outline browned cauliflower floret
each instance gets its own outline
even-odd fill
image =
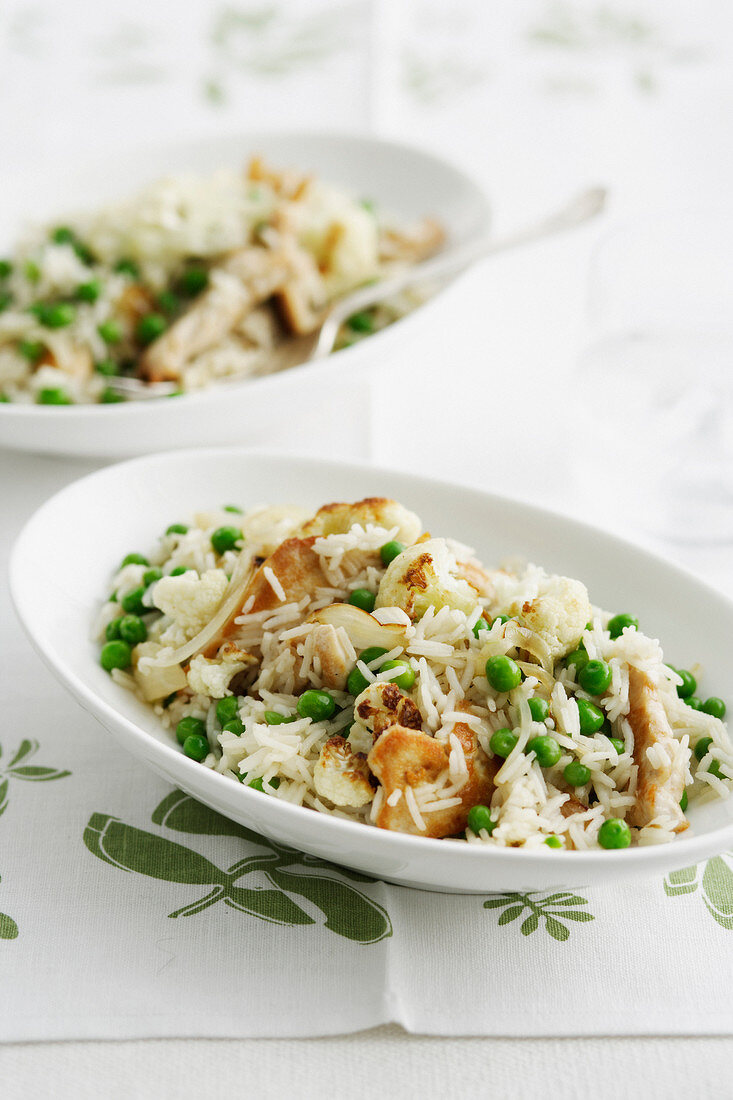
[[[347,533],[356,523],[363,527],[369,524],[390,529],[398,527],[396,538],[406,545],[412,545],[422,533],[422,524],[418,517],[396,501],[386,498],[367,498],[355,503],[335,503],[326,505],[319,509],[313,517],[302,526],[299,533],[302,538],[313,535],[322,536]]]
[[[373,682],[355,700],[354,708],[355,718],[376,737],[391,726],[397,724],[410,729],[420,730],[422,726],[422,718],[417,706],[394,682]]]
[[[544,591],[532,600],[525,602],[518,614],[519,621],[543,640],[547,646],[552,659],[557,660],[565,656],[577,647],[586,624],[593,617],[587,590],[582,582],[561,576],[553,576],[548,578]]]
[[[372,801],[374,793],[365,756],[361,754],[353,753],[351,747],[342,736],[333,736],[324,744],[314,771],[314,784],[318,795],[338,806],[360,807]]]
[[[430,606],[438,610],[445,606],[469,613],[475,609],[478,601],[476,590],[459,575],[459,568],[444,539],[430,539],[407,548],[390,563],[381,581],[376,601],[376,608],[396,606],[401,608],[414,620],[421,618]]]

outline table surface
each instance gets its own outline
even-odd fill
[[[589,445],[565,398],[577,378],[579,356],[594,336],[586,312],[589,271],[598,237],[629,218],[698,205],[721,208],[733,189],[729,135],[733,104],[733,19],[723,2],[611,5],[574,1],[518,4],[457,0],[447,9],[435,0],[273,3],[253,18],[252,10],[191,0],[185,5],[129,0],[122,11],[109,1],[28,4],[7,0],[0,15],[0,147],[17,168],[43,161],[60,166],[89,151],[118,157],[126,144],[270,125],[333,126],[417,141],[452,157],[479,178],[491,196],[497,230],[508,229],[552,208],[581,186],[601,182],[611,190],[605,223],[485,263],[465,283],[468,320],[456,336],[455,356],[462,366],[461,392],[447,402],[439,372],[422,378],[411,419],[418,427],[407,440],[397,433],[389,410],[379,410],[373,447],[376,460],[496,489],[594,519],[588,491],[558,474],[569,434],[577,448]],[[494,1096],[536,1096],[561,1072],[565,1096],[584,1096],[589,1071],[601,1095],[610,1095],[620,1061],[633,1068],[635,1082],[650,1097],[721,1081],[732,1052],[728,1038],[576,1040],[425,1039],[386,1026],[367,1033],[319,1040],[167,1041],[5,1045],[0,1048],[0,1070],[8,1096],[32,1095],[40,1080],[47,1096],[100,1096],[146,1096],[194,1096],[216,1081],[217,1094],[247,1088],[255,1095],[315,1095],[345,1079],[353,1097],[418,1092],[456,1097],[484,1082]],[[0,453],[3,564],[21,523],[51,492],[95,467],[95,463],[15,455]],[[728,592],[733,590],[731,547],[661,539],[645,538]],[[18,634],[3,593],[0,642],[11,647]],[[530,427],[531,446],[503,449],[516,424]],[[623,506],[605,511],[606,526],[628,533]],[[498,444],[489,471],[480,441],[488,426]],[[554,432],[531,433],[532,418],[540,408]],[[430,443],[439,427],[446,444],[437,451]],[[41,109],[49,100],[63,103],[61,112]]]

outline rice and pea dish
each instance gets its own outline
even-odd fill
[[[150,705],[187,756],[267,796],[388,830],[487,845],[576,849],[615,848],[666,842],[687,828],[687,802],[728,796],[733,775],[733,747],[726,732],[724,701],[696,694],[701,670],[678,670],[666,664],[659,642],[645,634],[632,614],[594,608],[583,583],[528,564],[486,568],[465,545],[426,533],[418,517],[393,500],[373,498],[350,504],[328,504],[312,515],[297,507],[256,507],[245,514],[232,505],[168,527],[149,554],[129,553],[114,577],[97,625],[101,665],[119,683]]]
[[[255,157],[244,172],[221,170],[206,176],[180,176],[158,181],[125,201],[28,233],[10,258],[0,258],[0,397],[1,401],[53,405],[124,401],[117,377],[168,384],[173,393],[199,390],[218,380],[267,374],[301,361],[304,341],[319,327],[330,304],[357,288],[428,257],[442,246],[444,235],[439,223],[428,217],[411,226],[398,224],[367,201],[302,172],[274,170]],[[336,350],[361,340],[401,317],[425,299],[425,290],[412,290],[350,317],[340,331]]]

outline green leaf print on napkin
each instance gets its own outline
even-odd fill
[[[700,891],[706,908],[715,921],[725,930],[733,930],[733,870],[728,860],[733,858],[733,853],[714,857],[701,867],[695,866],[671,873],[664,879],[664,889],[666,894],[671,897]]]
[[[527,936],[537,931],[544,919],[544,929],[551,937],[560,942],[564,942],[569,938],[570,930],[562,921],[587,922],[595,919],[590,912],[577,908],[588,904],[586,899],[569,892],[556,892],[545,897],[531,896],[539,892],[532,891],[527,893],[507,893],[494,896],[484,901],[484,909],[504,909],[498,921],[498,926],[504,926],[518,919],[526,909],[530,911],[519,928],[523,935]]]
[[[14,779],[37,782],[64,778],[72,773],[68,771],[23,763],[35,754],[39,746],[37,741],[24,739],[6,766],[0,765],[0,817],[7,810],[9,801],[10,781]],[[0,939],[14,939],[19,936],[18,924],[8,915],[0,912]],[[0,758],[2,758],[2,746],[0,746]]]
[[[274,843],[209,809],[181,791],[174,791],[153,810],[152,823],[180,832],[198,835],[238,837],[266,850],[242,859],[225,871],[198,852],[161,836],[141,830],[101,813],[92,815],[84,832],[84,843],[93,854],[113,866],[167,881],[212,887],[202,898],[169,914],[171,918],[194,915],[221,901],[231,908],[270,922],[283,925],[309,925],[317,922],[288,895],[296,894],[321,910],[325,918],[324,927],[345,938],[363,944],[376,943],[393,933],[389,916],[383,908],[338,876],[344,875],[358,881],[370,881],[363,876],[334,867],[326,862]],[[249,889],[234,884],[252,871],[261,871],[274,888]],[[326,870],[326,874],[314,873],[313,868]],[[300,865],[301,870],[293,870],[293,865]]]

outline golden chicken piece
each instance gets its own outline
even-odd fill
[[[343,628],[337,628],[329,624],[316,624],[309,635],[313,640],[313,667],[319,673],[324,689],[345,690],[347,678],[354,664],[353,648]],[[296,693],[306,687],[310,681],[296,672],[294,689]],[[289,645],[298,661],[297,653],[298,639],[292,639]]]
[[[641,828],[661,814],[667,814],[672,821],[675,833],[684,831],[689,825],[679,804],[684,790],[686,763],[680,744],[674,736],[663,706],[653,683],[645,673],[632,666],[629,670],[629,708],[628,720],[634,734],[634,760],[638,768],[636,803],[627,816],[629,824]],[[651,763],[647,750],[658,746],[663,749],[664,763]]]
[[[376,608],[397,606],[401,608],[414,620],[420,619],[431,605],[437,611],[446,606],[469,613],[475,609],[477,604],[477,591],[458,574],[458,567],[443,539],[433,539],[410,546],[390,563],[381,581],[375,604]]]
[[[392,725],[399,725],[406,729],[422,730],[422,718],[418,706],[393,682],[373,682],[355,699],[354,712],[356,717],[376,738]]]
[[[456,795],[462,802],[447,809],[424,813],[425,831],[418,828],[406,804],[405,791],[425,783],[435,783],[449,767],[449,748],[431,736],[397,725],[391,726],[376,741],[367,758],[368,766],[383,786],[385,797],[376,819],[377,827],[423,836],[437,838],[455,835],[466,828],[469,810],[476,804],[489,804],[493,792],[498,763],[489,759],[478,744],[476,735],[466,723],[457,723],[454,732],[464,751],[468,772],[468,780]],[[388,803],[395,790],[403,794],[394,806]]]
[[[199,296],[187,311],[147,348],[138,362],[138,373],[141,378],[153,382],[179,380],[185,366],[191,359],[217,344],[232,331],[245,315],[280,289],[292,275],[292,262],[286,250],[273,251],[260,247],[248,247],[231,254],[220,266],[211,271],[209,289]]]
[[[302,539],[291,538],[284,541],[259,567],[250,581],[237,604],[230,613],[226,621],[202,651],[204,656],[212,657],[218,649],[237,629],[235,620],[243,614],[243,609],[253,597],[249,613],[274,609],[285,603],[298,602],[305,595],[311,595],[316,588],[327,583],[318,557],[312,549],[315,538]],[[285,594],[284,600],[275,592],[264,571],[269,567],[279,581]]]
[[[384,262],[395,262],[414,263],[425,259],[437,252],[445,242],[445,233],[441,225],[434,219],[427,217],[405,231],[392,228],[383,229],[380,234],[379,249],[379,259]]]
[[[397,527],[397,539],[407,545],[412,545],[422,533],[422,524],[419,517],[394,500],[387,498],[373,497],[353,503],[333,503],[325,505],[318,510],[312,518],[303,524],[298,533],[302,536],[324,536],[348,533],[356,523],[364,527],[369,524],[389,529]]]
[[[374,788],[371,783],[366,758],[363,753],[353,753],[349,743],[341,736],[336,735],[327,740],[322,749],[314,771],[314,785],[319,796],[328,800],[338,806],[359,807],[370,803],[374,796]]]

